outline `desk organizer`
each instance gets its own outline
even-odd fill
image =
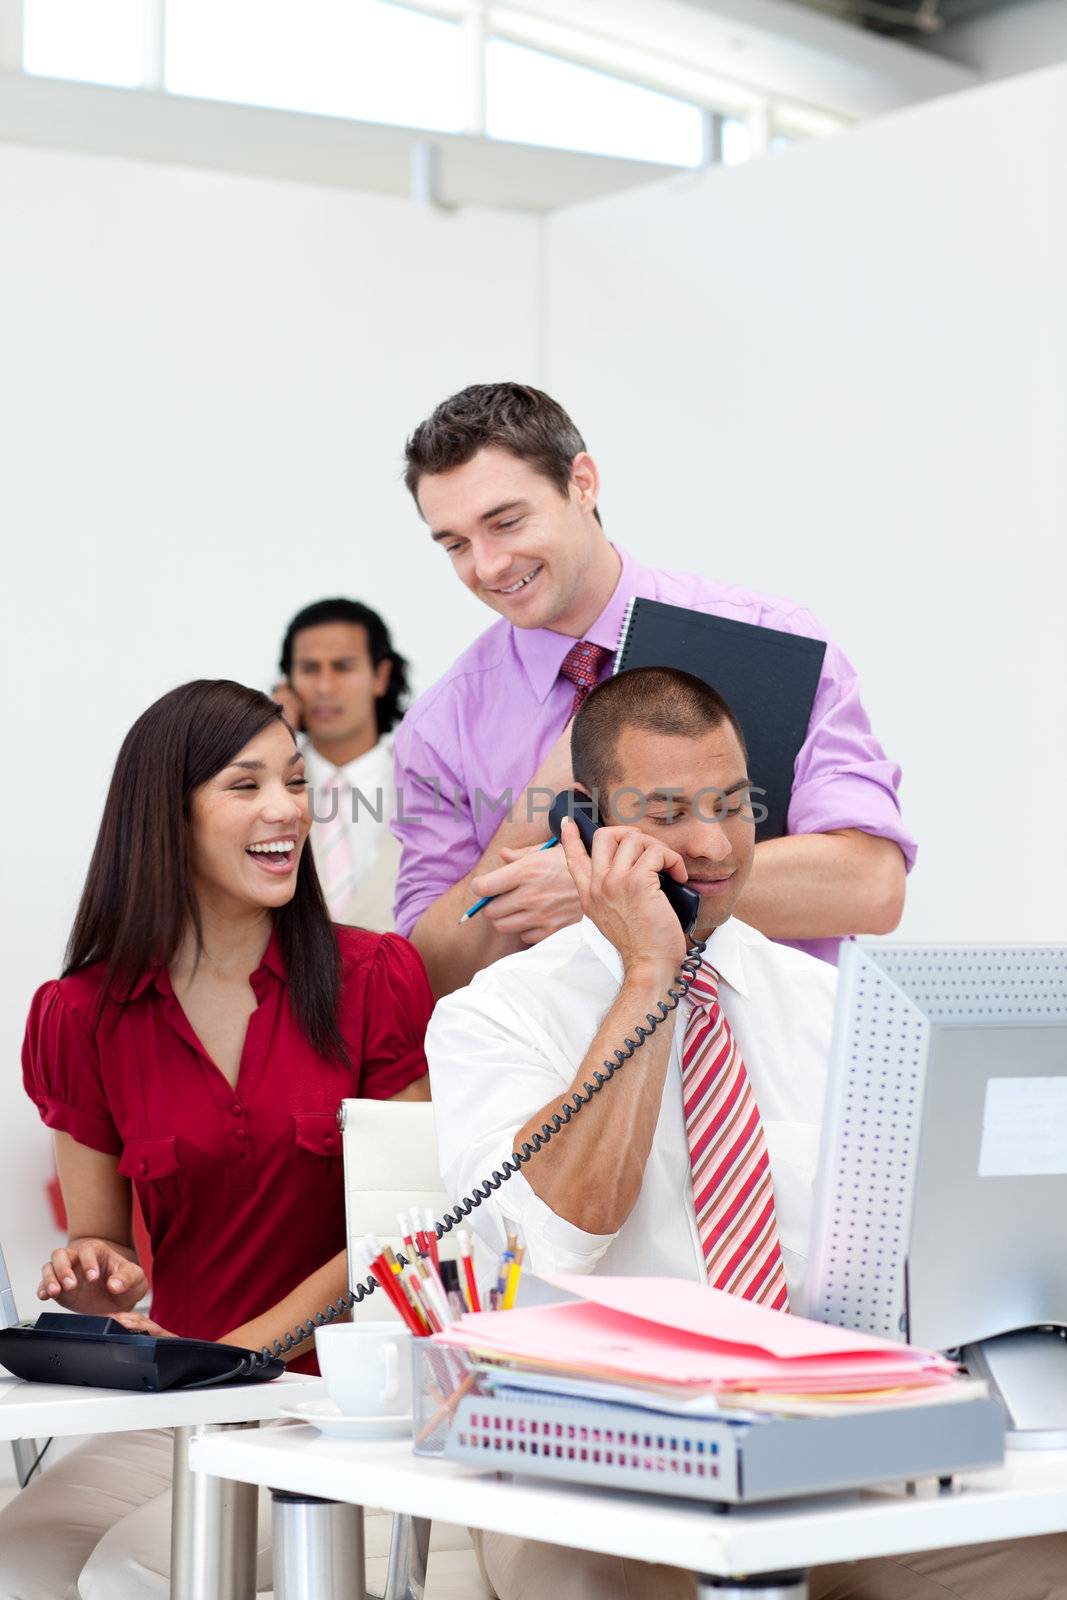
[[[416,1455],[439,1456],[445,1453],[459,1407],[468,1396],[482,1397],[489,1388],[478,1371],[471,1366],[462,1352],[435,1344],[430,1338],[412,1340],[413,1446]]]

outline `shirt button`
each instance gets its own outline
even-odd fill
[[[234,1116],[239,1116],[243,1115],[243,1108],[241,1104],[235,1101],[231,1106],[231,1111]]]
[[[143,1175],[147,1175],[148,1169],[148,1164],[146,1160],[142,1160],[140,1164],[140,1170]]]
[[[241,1141],[247,1139],[247,1130],[243,1127],[239,1127],[235,1132],[235,1137]]]

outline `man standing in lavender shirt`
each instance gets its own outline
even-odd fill
[[[609,675],[626,608],[635,595],[811,637],[827,637],[810,613],[799,606],[692,574],[643,568],[608,541],[598,516],[599,473],[572,421],[551,397],[526,385],[475,385],[444,401],[408,440],[405,481],[432,536],[469,590],[501,616],[409,710],[394,740],[399,807],[393,828],[403,847],[397,886],[396,925],[420,950],[437,997],[468,983],[483,967],[580,919],[580,904],[561,849],[544,851],[549,796],[571,785],[569,724],[592,686]],[[797,757],[785,836],[757,844],[752,872],[735,909],[737,916],[770,937],[834,961],[843,936],[892,931],[902,914],[905,873],[916,855],[897,800],[900,772],[877,743],[860,701],[856,673],[840,650],[829,640],[806,739]],[[478,916],[457,927],[465,908],[482,894],[496,897]]]

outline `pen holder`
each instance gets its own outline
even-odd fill
[[[435,1343],[432,1338],[412,1339],[413,1444],[414,1454],[439,1457],[443,1452],[459,1405],[467,1395],[485,1393],[485,1386],[462,1352]]]

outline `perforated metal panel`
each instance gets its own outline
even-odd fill
[[[900,1340],[904,1337],[906,1263],[931,1026],[1067,1021],[1067,948],[1061,946],[944,948],[849,944],[843,950],[815,1204],[806,1302],[810,1316]]]

